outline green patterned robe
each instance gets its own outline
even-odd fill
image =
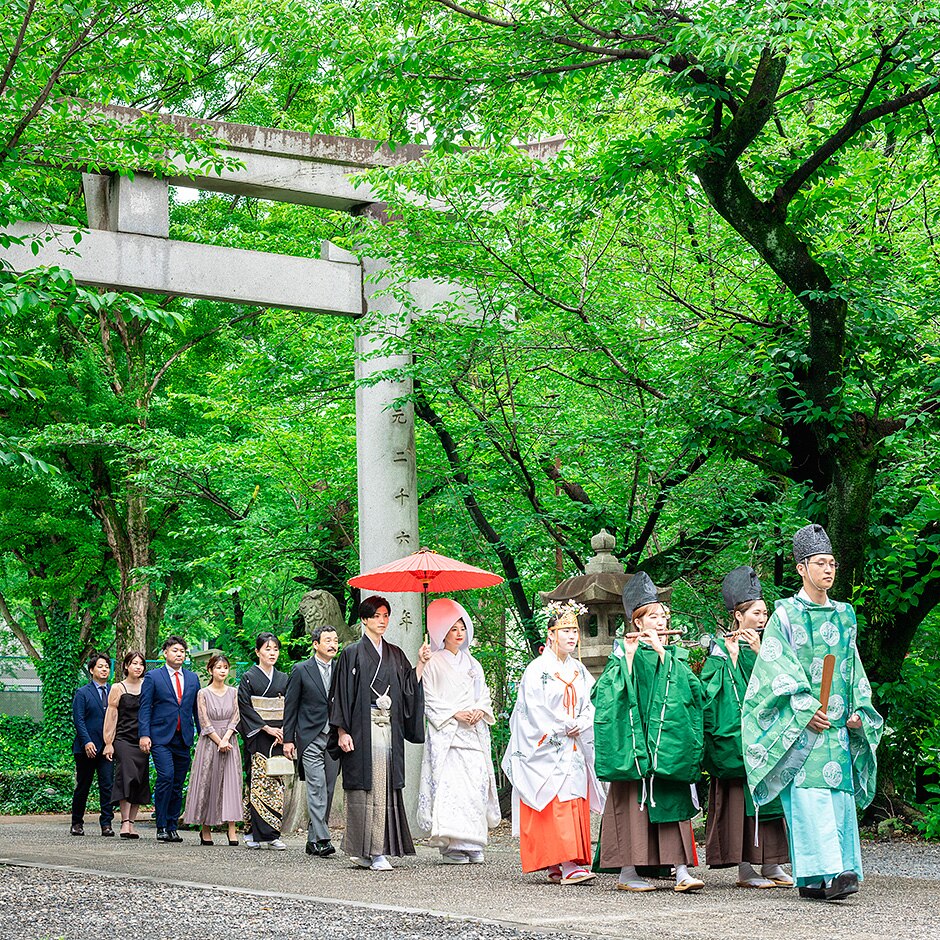
[[[745,692],[742,710],[742,735],[747,780],[756,806],[765,806],[787,786],[852,791],[857,805],[864,809],[874,797],[877,770],[876,753],[884,722],[871,703],[871,688],[856,648],[857,624],[854,610],[847,603],[834,602],[832,606],[818,606],[798,595],[778,602],[765,630],[760,651]],[[834,653],[836,662],[827,714],[833,727],[818,734],[806,727],[820,706],[819,696],[824,656]],[[845,723],[856,712],[862,720],[862,729],[849,730]]]

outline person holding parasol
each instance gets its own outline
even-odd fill
[[[563,885],[582,883],[597,877],[588,869],[591,859],[590,811],[602,812],[607,793],[594,772],[593,722],[594,710],[590,696],[594,680],[575,653],[581,639],[578,617],[588,611],[581,605],[572,601],[548,606],[547,643],[540,655],[527,666],[519,686],[517,699],[510,720],[510,740],[501,766],[512,784],[512,832],[519,837],[523,872],[547,871],[549,881]]]
[[[824,527],[813,523],[798,530],[793,538],[793,555],[803,586],[795,596],[779,601],[765,629],[758,658],[745,691],[742,710],[742,735],[748,784],[758,810],[780,795],[789,831],[793,872],[802,897],[824,900],[839,900],[857,892],[863,876],[856,808],[866,808],[874,797],[877,767],[876,750],[883,731],[883,720],[872,705],[871,688],[857,649],[857,621],[851,605],[828,598],[838,567]]]
[[[342,650],[335,669],[330,716],[331,732],[329,752],[340,760],[347,807],[347,823],[343,847],[360,866],[378,870],[390,870],[389,856],[415,855],[402,798],[404,783],[404,740],[423,744],[425,708],[423,675],[433,652],[426,641],[418,650],[418,663],[413,669],[404,651],[382,638],[388,628],[391,605],[384,596],[374,595],[359,603],[359,614],[363,628],[362,639]],[[429,593],[489,587],[502,582],[502,577],[424,548],[349,579],[350,586],[365,590],[422,593],[426,612]],[[473,860],[479,860],[474,848]]]

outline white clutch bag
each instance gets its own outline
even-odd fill
[[[270,753],[273,751],[274,744],[271,749],[265,765],[265,775],[271,777],[292,777],[295,773],[294,761],[282,755],[275,756]]]

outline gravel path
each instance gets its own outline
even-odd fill
[[[418,857],[397,861],[394,872],[363,872],[340,855],[315,860],[303,854],[303,836],[288,836],[286,852],[251,852],[243,847],[201,848],[192,833],[184,833],[182,846],[156,844],[152,826],[141,825],[142,839],[133,842],[90,835],[81,840],[68,836],[68,820],[54,817],[0,818],[0,939],[87,940],[125,935],[142,940],[209,940],[213,937],[371,939],[433,940],[445,933],[456,940],[507,938],[615,937],[619,940],[713,940],[717,937],[770,940],[816,940],[842,933],[863,940],[938,940],[940,936],[940,845],[898,842],[862,844],[867,877],[861,893],[842,903],[828,905],[800,900],[794,890],[749,891],[734,887],[735,870],[701,870],[707,888],[696,895],[676,895],[664,881],[657,892],[640,896],[614,891],[614,877],[605,874],[589,885],[563,889],[520,871],[516,842],[498,831],[483,866],[442,866],[436,852],[418,845]]]
[[[417,914],[411,914],[293,900],[286,905],[276,899],[127,880],[105,879],[66,872],[23,868],[6,868],[0,880],[0,923],[5,937],[21,940],[86,940],[129,935],[140,940],[233,940],[233,936],[262,940],[361,940],[365,938],[408,940],[501,940],[536,940],[545,934],[518,931],[502,926]],[[565,940],[568,934],[552,933],[553,940]]]

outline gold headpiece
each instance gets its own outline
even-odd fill
[[[574,627],[579,627],[578,617],[585,615],[589,612],[587,607],[573,600],[557,601],[549,603],[546,608],[546,612],[549,618],[554,618],[555,622],[548,627],[549,630]]]
[[[549,647],[554,648],[551,636],[553,630],[568,628],[578,628],[578,659],[581,660],[581,633],[578,617],[589,613],[587,607],[573,600],[555,601],[548,604],[546,608],[546,613],[549,618],[554,618],[555,622],[548,626],[549,640]]]

